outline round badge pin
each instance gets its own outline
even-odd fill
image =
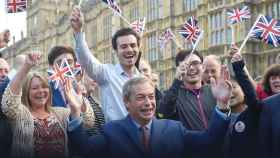
[[[246,127],[244,123],[245,122],[239,121],[234,125],[236,126],[234,126],[236,131],[240,133],[243,132],[244,132],[244,131]]]

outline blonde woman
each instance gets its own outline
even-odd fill
[[[40,54],[28,54],[24,63],[14,78],[5,90],[2,101],[2,111],[8,118],[12,126],[13,134],[13,138],[11,156],[13,158],[47,158],[54,157],[63,158],[68,157],[68,142],[66,129],[67,125],[67,120],[69,116],[69,109],[56,107],[51,107],[51,95],[48,82],[44,76],[38,73],[32,73],[28,74],[32,67],[37,64],[40,58]]]

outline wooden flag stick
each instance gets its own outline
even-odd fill
[[[182,50],[183,48],[181,44],[179,42],[175,36],[172,38],[172,39],[177,47],[178,47],[179,50]]]
[[[121,14],[117,13],[123,21],[129,25],[130,26],[131,25],[129,21],[124,17],[121,15]]]
[[[232,25],[230,25],[232,38],[231,43],[231,45],[234,45],[235,43],[235,37],[234,26]]]
[[[191,51],[190,55],[193,53],[196,48],[204,33],[203,29],[201,32],[201,33],[198,38],[196,42],[193,47],[192,51]]]
[[[83,1],[84,0],[80,0],[78,5],[79,7],[80,8]]]
[[[259,15],[254,24],[251,28],[249,32],[241,45],[238,51],[238,53],[240,53],[242,49],[245,45],[251,35],[252,32],[254,28],[259,20],[263,15]]]

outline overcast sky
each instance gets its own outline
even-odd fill
[[[21,37],[21,31],[25,32],[24,33],[25,36],[26,34],[26,12],[16,13],[11,13],[7,14],[6,12],[5,5],[5,1],[7,0],[0,0],[0,30],[1,32],[6,29],[8,28],[11,32],[11,37],[15,36],[17,42]]]

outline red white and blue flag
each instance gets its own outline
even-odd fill
[[[65,59],[60,66],[60,68],[58,64],[54,64],[54,65],[53,69],[49,69],[48,72],[49,78],[48,78],[50,81],[55,83],[55,89],[57,89],[59,85],[60,82],[62,86],[65,82],[65,80],[68,76],[68,78],[73,77],[73,74],[69,65],[66,59]]]
[[[230,10],[227,12],[228,18],[230,23],[233,24],[238,23],[250,18],[251,17],[249,9],[247,6],[245,6],[241,9],[237,8]]]
[[[160,45],[160,49],[161,47],[163,49],[166,43],[170,40],[174,38],[175,36],[170,28],[169,28],[159,37],[158,41]]]
[[[280,21],[267,16],[265,16],[261,15],[260,17],[256,22],[252,29],[250,36],[254,36],[253,37],[261,40],[268,44],[275,46],[273,47],[278,47],[280,44]]]
[[[76,62],[73,69],[73,74],[76,75],[81,73],[82,69],[80,64]]]
[[[190,41],[192,44],[192,45],[196,45],[195,44],[198,38],[201,33],[201,31],[199,27],[198,26],[198,22],[193,16],[189,18],[184,24],[178,32],[184,37],[186,41]]]
[[[108,5],[108,7],[114,11],[114,13],[119,14],[123,13],[122,12],[120,8],[116,2],[117,1],[111,0],[101,0]]]
[[[26,10],[27,4],[27,0],[7,0],[6,3],[7,13],[13,13],[22,12]]]
[[[132,29],[136,32],[142,35],[145,29],[145,17],[143,18],[141,18],[135,21],[130,24]]]

